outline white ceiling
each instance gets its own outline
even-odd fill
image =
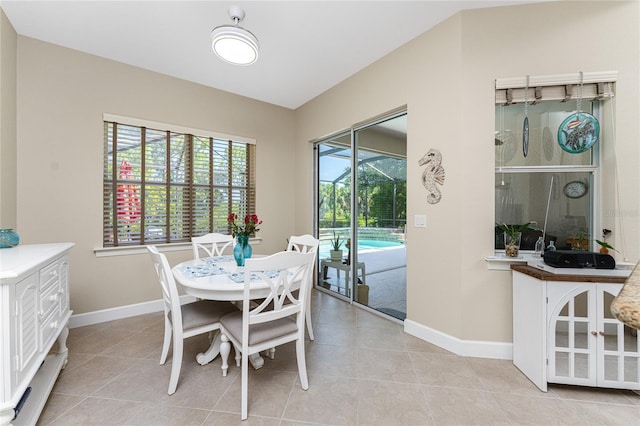
[[[0,5],[18,34],[52,43],[288,108],[295,109],[462,9],[498,6],[535,1],[491,1],[472,0],[462,1],[147,1],[86,1],[1,1]],[[240,67],[221,62],[211,50],[209,34],[214,27],[232,23],[227,12],[230,5],[240,5],[247,15],[240,25],[254,33],[259,38],[260,52],[258,62],[250,66]]]

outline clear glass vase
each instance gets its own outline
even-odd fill
[[[504,237],[505,255],[508,257],[519,257],[519,251],[521,242],[522,232],[517,232],[511,235],[505,232]]]

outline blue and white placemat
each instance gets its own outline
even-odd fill
[[[228,274],[229,278],[236,282],[240,283],[244,282],[245,278],[244,272],[239,272],[235,273]],[[264,271],[264,273],[267,277],[272,279],[278,277],[280,270],[270,270],[268,271]],[[255,274],[251,274],[250,280],[252,281],[262,280],[259,276]]]
[[[221,267],[217,266],[214,264],[207,264],[203,265],[199,265],[185,266],[180,267],[180,271],[186,276],[190,278],[197,278],[206,276],[227,274],[227,271]]]
[[[227,262],[231,262],[234,261],[234,257],[231,255],[227,255],[223,256],[207,257],[200,259],[202,260],[209,265],[216,265],[219,263]]]

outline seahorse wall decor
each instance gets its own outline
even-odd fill
[[[441,193],[436,184],[443,185],[445,178],[445,171],[442,165],[442,156],[439,150],[431,149],[417,162],[421,166],[427,166],[421,175],[422,183],[428,192],[427,201],[430,204],[437,204],[441,199]]]

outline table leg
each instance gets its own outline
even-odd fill
[[[221,333],[216,329],[214,337],[210,346],[206,351],[202,353],[198,353],[196,356],[196,361],[201,365],[205,365],[209,363],[219,355],[220,351],[221,337]],[[249,356],[249,360],[252,365],[256,370],[261,368],[264,364],[264,359],[258,354],[253,354]]]
[[[220,352],[220,345],[221,341],[220,334],[219,330],[216,330],[210,346],[204,353],[198,353],[196,356],[196,361],[201,365],[205,365],[212,361]]]

